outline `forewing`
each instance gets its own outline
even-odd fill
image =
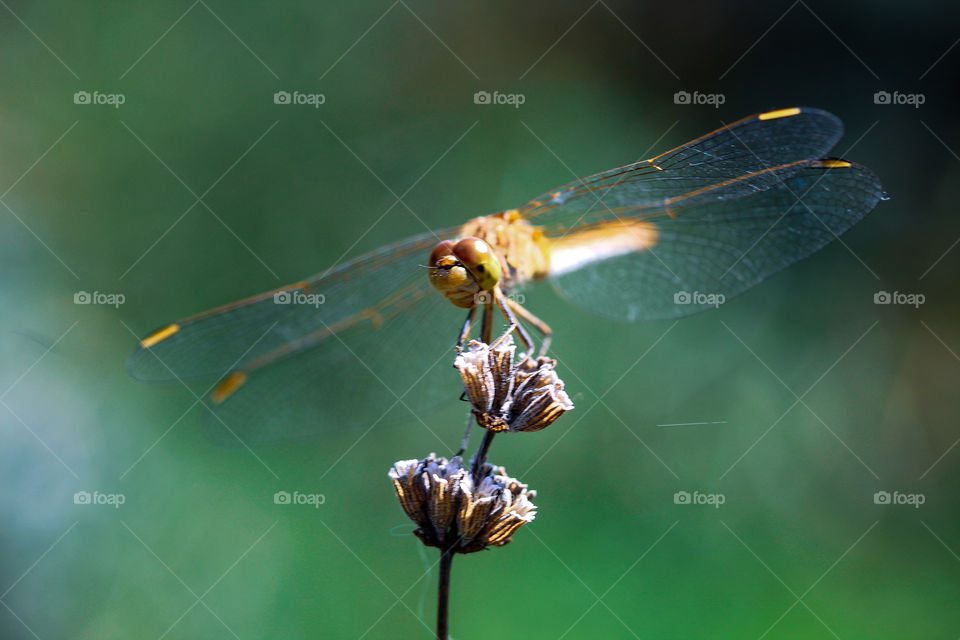
[[[536,198],[518,210],[522,215],[552,235],[564,233],[580,225],[645,213],[649,215],[670,211],[679,204],[677,200],[726,184],[725,197],[736,198],[774,185],[813,161],[827,155],[842,135],[843,125],[837,117],[823,110],[808,108],[791,108],[747,117],[653,158],[603,172],[566,184]],[[745,175],[755,176],[750,182],[739,181]]]
[[[780,182],[745,197],[728,196],[722,187],[678,207],[673,216],[661,215],[646,221],[655,227],[657,241],[651,248],[591,263],[553,279],[556,287],[572,302],[600,315],[628,321],[673,318],[707,309],[742,292],[776,272],[822,248],[857,222],[877,204],[882,194],[878,178],[866,167],[838,160],[820,160],[781,178]]]

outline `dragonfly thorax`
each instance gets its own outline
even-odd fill
[[[548,276],[550,261],[550,242],[539,228],[532,225],[520,216],[516,208],[496,214],[475,218],[467,222],[461,229],[461,237],[479,237],[490,245],[500,260],[502,273],[500,287],[505,290],[526,282]]]

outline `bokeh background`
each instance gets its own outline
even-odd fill
[[[392,461],[456,449],[464,410],[454,402],[424,418],[440,440],[411,417],[358,438],[334,428],[317,443],[254,448],[216,448],[201,433],[206,410],[181,386],[143,386],[129,378],[123,365],[138,337],[168,321],[296,280],[389,241],[513,206],[569,179],[652,155],[750,113],[800,104],[829,109],[847,124],[838,153],[874,168],[890,197],[842,240],[717,310],[672,323],[616,324],[566,304],[547,284],[526,291],[529,305],[554,325],[556,357],[578,409],[544,432],[497,439],[490,457],[539,491],[539,517],[505,548],[458,559],[453,567],[453,637],[829,638],[890,637],[955,638],[960,632],[960,520],[958,512],[960,329],[956,276],[960,263],[958,86],[960,9],[940,2],[587,2],[296,2],[38,3],[4,0],[0,9],[0,315],[0,506],[0,636],[7,638],[430,638],[434,614],[436,553],[419,547],[385,477]],[[325,495],[320,508],[274,504],[273,494],[286,489]],[[276,105],[275,91],[323,93],[324,105]],[[523,94],[521,107],[474,104],[475,91]],[[724,495],[722,507],[675,504],[678,491]],[[922,306],[873,304],[878,291],[924,295]],[[122,106],[74,103],[77,91],[123,94]],[[675,104],[678,90],[724,96],[720,106]],[[73,303],[80,291],[123,294],[120,306]],[[123,497],[119,506],[74,504],[79,490]],[[877,491],[922,497],[923,505],[875,504]],[[878,91],[923,97],[921,105],[876,103]]]

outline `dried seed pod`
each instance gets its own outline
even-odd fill
[[[543,357],[533,360],[527,357],[520,363],[514,362],[516,348],[510,335],[489,345],[473,340],[458,355],[453,364],[461,374],[466,395],[479,425],[491,431],[538,431],[550,425],[564,413],[575,407],[564,389],[564,383],[555,373],[556,360]]]
[[[493,546],[505,545],[519,527],[535,518],[536,506],[530,501],[537,494],[514,478],[507,476],[504,468],[485,464],[479,481],[475,484],[471,474],[463,468],[459,455],[449,461],[431,454],[422,460],[404,460],[396,462],[388,473],[393,483],[402,508],[417,527],[415,534],[428,546],[450,549],[457,553],[471,553]]]

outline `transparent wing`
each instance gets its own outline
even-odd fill
[[[378,250],[303,282],[183,320],[149,335],[128,362],[131,373],[140,380],[213,379],[212,401],[219,420],[210,421],[213,434],[229,442],[255,443],[313,437],[329,429],[369,428],[458,396],[460,386],[447,370],[454,340],[445,333],[459,325],[459,312],[432,290],[420,268],[436,238],[454,238],[455,230],[416,237]],[[822,246],[873,207],[880,192],[875,178],[861,167],[825,172],[826,165],[815,160],[827,153],[843,133],[840,121],[825,111],[797,107],[748,117],[655,158],[579,180],[537,198],[517,211],[553,238],[621,218],[649,221],[658,230],[657,243],[650,250],[598,262],[557,278],[555,283],[576,302],[611,316],[630,319],[678,316],[703,307],[667,305],[664,296],[683,289],[735,293]],[[811,189],[804,201],[830,221],[817,229],[804,209],[790,202],[788,186]],[[787,232],[779,226],[762,235],[784,210]]]
[[[681,200],[696,198],[706,189],[712,198],[718,195],[716,186],[727,184],[723,197],[736,198],[772,186],[817,159],[826,156],[842,135],[842,123],[837,117],[823,110],[808,108],[791,108],[754,115],[740,120],[656,157],[600,173],[566,184],[536,198],[517,211],[551,235],[563,234],[579,225],[642,213],[668,212],[679,206]],[[749,183],[740,179],[747,174],[754,177]]]
[[[630,253],[591,263],[552,279],[557,289],[574,303],[600,315],[629,321],[678,317],[709,308],[748,289],[770,275],[822,248],[870,212],[882,196],[879,180],[868,168],[843,161],[827,159],[812,162],[798,171],[769,172],[777,181],[771,186],[750,189],[751,196],[728,195],[728,189],[740,189],[741,184],[718,188],[679,203],[672,216],[639,214],[635,218],[654,227],[657,241],[647,250]]]
[[[441,431],[428,419],[431,411],[456,401],[462,392],[462,383],[452,368],[457,331],[463,320],[463,312],[453,306],[434,290],[419,287],[405,299],[406,307],[386,316],[379,326],[359,324],[342,329],[310,348],[246,373],[245,384],[219,403],[207,403],[217,416],[204,424],[212,441],[228,445],[314,440],[333,432],[378,430],[402,421],[416,429],[423,423],[435,431]],[[421,268],[413,272],[426,280]]]
[[[210,421],[211,435],[226,442],[253,444],[314,437],[329,429],[365,428],[401,418],[414,419],[406,407],[417,413],[436,403],[459,397],[457,379],[448,371],[462,314],[432,289],[421,266],[438,238],[454,237],[455,229],[414,237],[370,253],[304,281],[180,321],[148,336],[127,363],[132,376],[147,381],[205,379],[216,385],[207,403],[220,418]]]

